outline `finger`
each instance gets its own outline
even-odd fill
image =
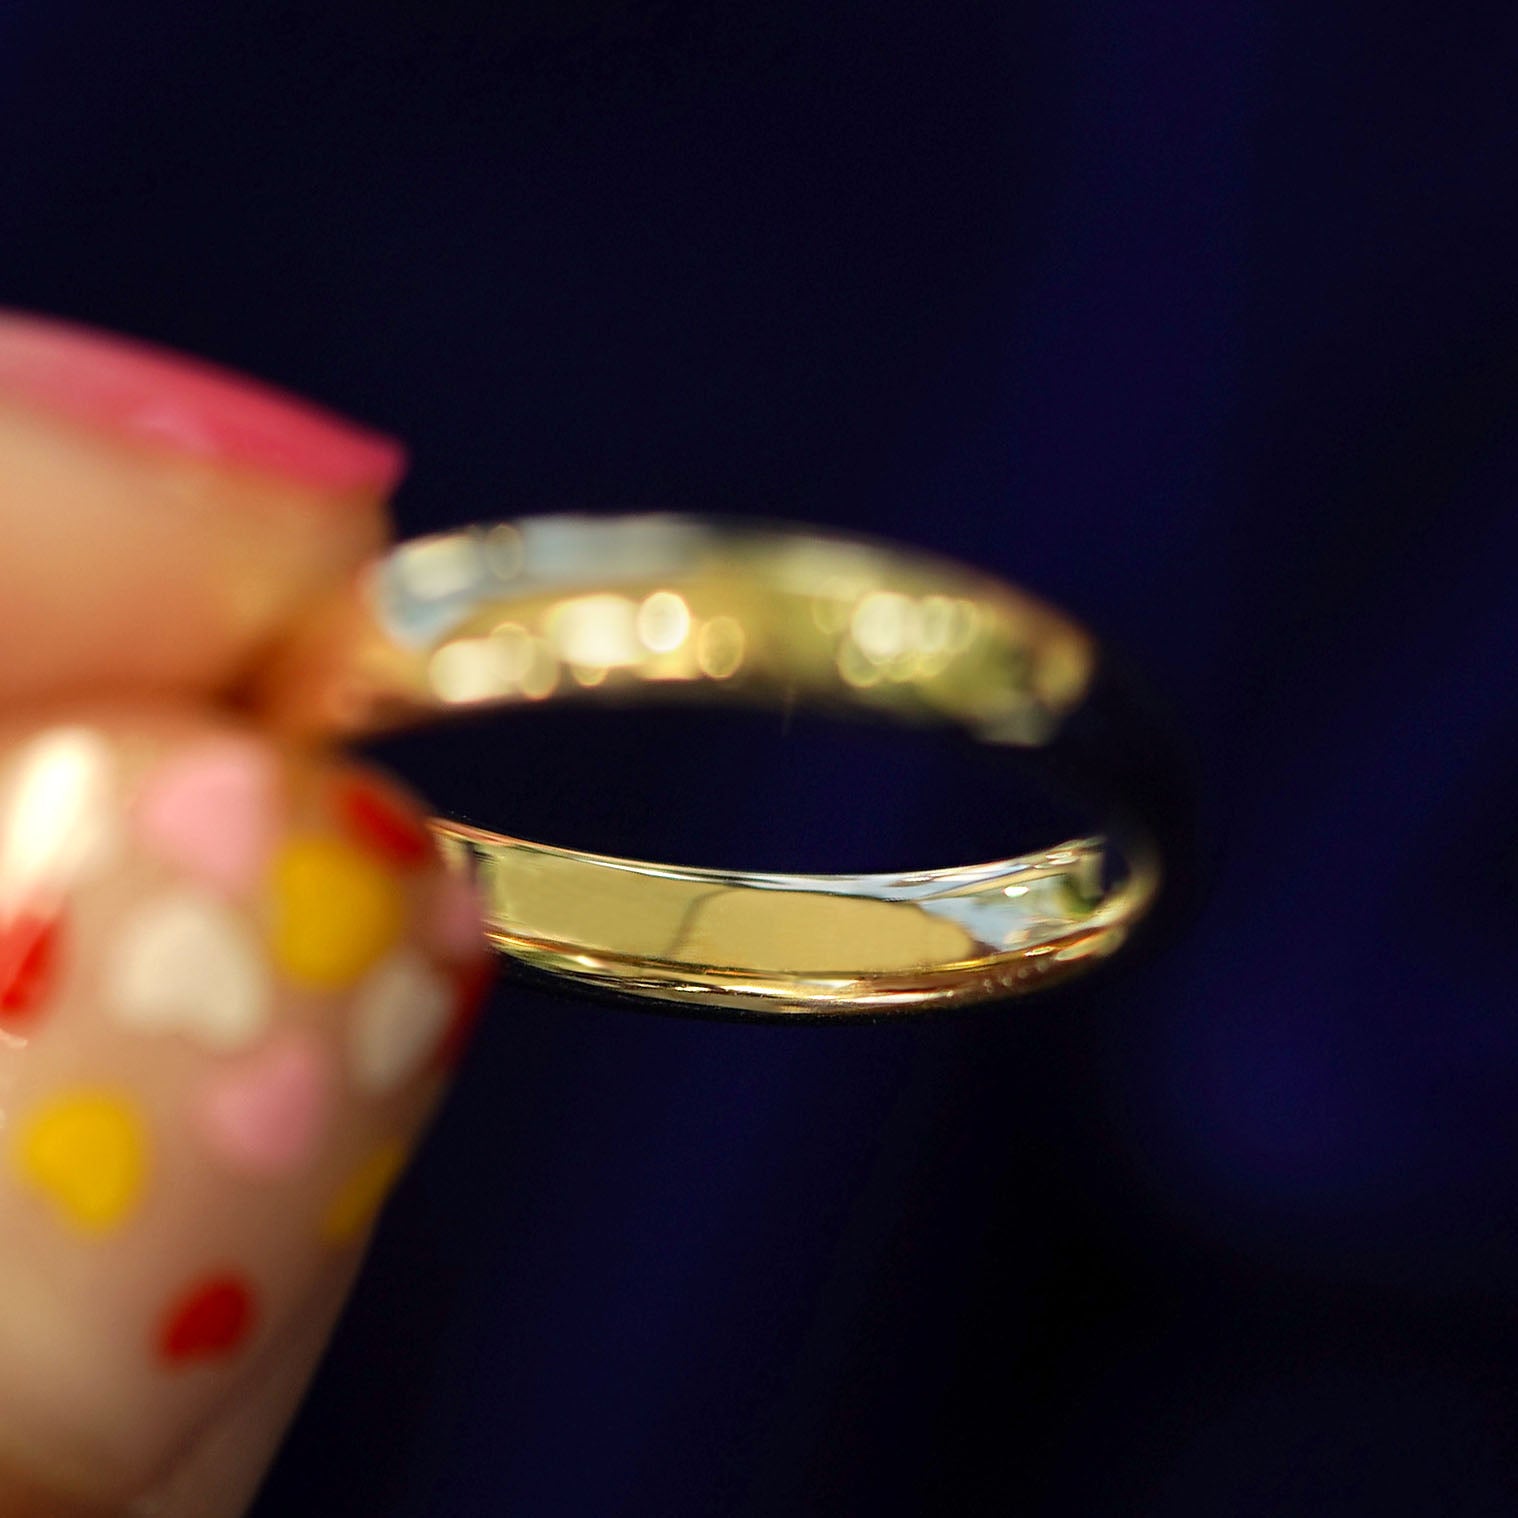
[[[30,694],[123,686],[205,691],[227,682],[292,608],[371,550],[386,532],[382,504],[404,465],[399,446],[253,381],[148,346],[38,318],[0,313],[0,703]]]
[[[122,707],[70,710],[42,727],[0,729],[0,1513],[23,1509],[21,1492],[48,1492],[54,1512],[71,1502],[113,1506],[164,1482],[216,1425],[253,1433],[294,1404],[287,1370],[324,1337],[375,1211],[442,1087],[483,978],[477,908],[464,882],[443,869],[417,808],[389,785],[341,761],[277,749],[256,733],[205,713]]]

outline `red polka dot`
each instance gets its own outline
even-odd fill
[[[33,1018],[53,989],[57,970],[59,925],[57,918],[24,912],[0,927],[0,1026],[21,1026]]]
[[[451,1068],[463,1057],[495,980],[496,966],[490,958],[482,957],[458,972],[455,977],[456,998],[452,1019],[438,1046],[436,1060],[441,1069]]]
[[[424,864],[434,856],[431,832],[403,800],[368,779],[349,779],[340,786],[336,799],[336,808],[341,821],[354,838],[396,864],[410,869]]]
[[[231,1274],[206,1278],[189,1288],[170,1308],[163,1322],[159,1340],[159,1353],[165,1361],[175,1364],[230,1354],[245,1342],[253,1326],[254,1308],[251,1290],[240,1277]]]

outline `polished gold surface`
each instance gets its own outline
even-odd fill
[[[1096,656],[1091,638],[1062,614],[1012,587],[953,563],[858,539],[653,515],[627,518],[540,517],[406,543],[362,576],[270,661],[258,697],[274,720],[303,733],[353,736],[426,722],[448,713],[566,699],[629,701],[682,698],[848,707],[897,721],[952,724],[982,742],[1028,749],[1048,743],[1086,695]],[[741,1011],[823,1015],[905,1010],[1009,996],[1055,982],[1114,952],[1146,908],[1157,885],[1158,866],[1142,839],[1127,840],[1120,860],[1095,836],[1004,861],[906,874],[815,876],[696,869],[616,859],[514,839],[439,819],[445,844],[480,873],[494,940],[506,954],[539,971],[614,993]]]
[[[674,868],[608,858],[506,838],[444,821],[438,824],[449,846],[473,858],[485,891],[493,940],[505,953],[531,967],[590,987],[668,1001],[779,1014],[887,1013],[995,999],[1052,985],[1117,950],[1146,904],[1156,880],[1147,859],[1118,889],[1103,893],[1096,883],[1102,841],[1084,839],[1044,853],[984,866],[904,875],[807,876]]]

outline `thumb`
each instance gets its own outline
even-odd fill
[[[298,607],[367,556],[385,537],[384,499],[403,465],[401,448],[294,398],[199,361],[67,324],[0,311],[0,700],[7,705],[48,695],[123,688],[207,692],[225,689]]]
[[[194,709],[120,705],[69,710],[0,730],[0,1514],[88,1512],[231,1515],[250,1497],[336,1316],[374,1216],[438,1096],[483,981],[483,949],[472,891],[442,867],[418,808],[385,780],[325,756],[279,749],[261,734]]]

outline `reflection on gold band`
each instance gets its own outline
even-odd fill
[[[844,705],[901,721],[956,724],[979,741],[1028,748],[1048,743],[1086,695],[1096,656],[1090,636],[1056,610],[1005,584],[953,563],[876,544],[793,529],[741,527],[671,517],[537,518],[402,544],[302,629],[269,665],[260,698],[274,720],[302,732],[351,736],[428,721],[445,711],[563,699],[669,698]],[[881,1012],[989,999],[1049,985],[1114,952],[1147,907],[1158,881],[1157,863],[1141,840],[1111,862],[1099,836],[988,865],[898,875],[794,876],[678,868],[555,848],[439,821],[445,845],[480,872],[496,943],[526,965],[581,984],[659,1000],[777,1013]]]
[[[492,939],[506,954],[537,970],[596,989],[694,1005],[779,1014],[830,1015],[895,1012],[1000,998],[1051,985],[1116,952],[1148,902],[1158,878],[1149,859],[1133,862],[1123,886],[1103,892],[1100,881],[1103,840],[1087,839],[989,866],[906,875],[806,876],[682,869],[552,848],[440,820],[437,826],[446,848],[476,869],[484,890]]]

